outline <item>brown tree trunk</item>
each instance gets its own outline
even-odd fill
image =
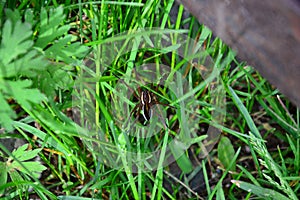
[[[293,102],[300,108],[300,0],[180,0],[179,2],[183,4],[188,11],[197,18],[199,22],[204,24],[211,28],[214,34],[219,37],[233,49],[237,52],[237,56],[241,61],[245,61],[255,68]]]

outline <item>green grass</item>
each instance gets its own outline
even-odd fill
[[[219,38],[214,38],[210,30],[196,21],[194,17],[183,18],[184,9],[181,5],[172,20],[170,10],[175,7],[173,1],[156,1],[152,0],[141,2],[103,1],[9,1],[0,3],[1,44],[0,49],[0,150],[1,154],[0,187],[0,199],[27,199],[36,197],[40,199],[246,199],[254,198],[267,199],[298,199],[300,187],[300,153],[299,110],[250,66],[235,59],[234,54]],[[136,91],[139,86],[155,94],[158,101],[171,106],[159,106],[148,127],[142,126],[132,115],[129,128],[124,125],[137,102],[124,82]],[[5,145],[5,140],[18,138],[25,141],[25,145],[11,152]],[[160,85],[157,90],[146,83]]]

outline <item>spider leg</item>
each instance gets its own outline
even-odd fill
[[[136,118],[132,124],[131,126],[130,124],[128,131],[126,131],[127,133],[132,129],[133,125],[137,122],[139,118],[137,116]],[[141,107],[137,107],[138,105],[136,107],[136,109],[138,109],[137,113],[139,113],[141,111]],[[126,128],[130,119],[129,117],[129,119],[126,126]],[[132,111],[132,113],[133,113],[133,112]]]
[[[164,128],[167,129],[168,128],[165,122],[165,120],[162,113],[162,111],[158,106],[158,114],[159,112],[158,116],[163,124]]]
[[[162,103],[157,100],[156,95],[152,93],[152,101],[151,101],[149,106],[151,110],[151,107],[157,104],[158,105],[160,105],[172,108],[172,109],[176,109],[175,108],[174,106],[171,106],[167,103]],[[166,126],[165,120],[162,113],[162,109],[159,107],[157,107],[158,111],[158,116],[163,124],[165,129],[167,129],[167,124]],[[158,91],[158,87],[159,89],[160,84],[158,84],[155,89],[156,91],[157,93]],[[152,86],[154,86],[153,83]]]
[[[175,109],[175,107],[170,105],[171,104],[166,103],[162,103],[157,100],[154,94],[153,97],[154,95],[153,100],[150,104],[150,106],[157,104],[164,106],[165,106]]]
[[[114,73],[111,73],[118,78],[119,78],[119,79],[122,83],[126,85],[126,86],[135,97],[139,100],[139,97],[137,93],[120,77]]]
[[[175,107],[168,104],[162,103],[158,101],[157,102],[153,102],[153,106],[155,104],[157,104],[169,107],[175,109]]]
[[[170,106],[167,102],[167,104],[159,102],[156,98],[156,95],[152,93],[153,94],[152,97],[153,100],[150,104],[150,106],[157,104],[164,105],[162,106],[167,106],[172,108],[175,109],[175,108],[174,106]],[[158,92],[158,90],[161,85],[162,80],[160,80],[160,81],[155,88],[155,92],[159,93]],[[151,84],[151,88],[154,88],[154,84],[152,82]]]
[[[158,111],[158,116],[161,121],[162,122],[165,129],[167,129],[168,128],[165,122],[165,119],[164,119],[162,111],[160,107],[157,107]],[[163,104],[159,102],[151,102],[150,109],[153,109],[151,107],[155,105],[163,105],[168,106],[168,104]]]

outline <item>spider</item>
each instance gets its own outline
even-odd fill
[[[138,102],[137,103],[131,112],[130,111],[129,117],[125,125],[126,128],[133,114],[135,114],[135,120],[134,122],[138,121],[143,125],[147,125],[147,124],[153,116],[153,112],[152,107],[155,105],[161,105],[166,106],[171,108],[175,108],[174,107],[164,103],[158,101],[155,94],[149,90],[145,87],[139,87],[137,88],[137,92],[132,90],[132,88],[124,81],[117,75],[113,73],[116,77],[120,79],[132,93],[135,98],[136,98]],[[160,108],[159,111],[160,115],[159,117],[163,119]],[[156,88],[156,91],[160,85],[158,84]],[[166,128],[167,128],[165,123],[163,123],[165,127]],[[151,87],[153,87],[154,86],[152,82]]]

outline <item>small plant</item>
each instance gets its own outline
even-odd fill
[[[236,60],[232,51],[204,25],[199,25],[194,17],[186,15],[183,6],[175,4],[174,0],[148,1],[53,1],[13,1],[1,0],[0,5],[0,140],[0,192],[1,198],[12,199],[174,199],[247,199],[254,198],[299,199],[300,148],[299,131],[300,112],[260,75],[250,66]],[[10,152],[2,144],[2,139],[22,138],[26,144]],[[149,136],[144,133],[154,130],[162,129],[158,134]],[[141,78],[133,75],[133,69],[140,69]],[[161,64],[169,67],[163,74]],[[138,92],[139,88],[144,89],[136,96],[129,93]],[[121,126],[129,120],[128,126]],[[190,120],[196,122],[188,126]],[[134,89],[126,87],[125,82]],[[158,88],[150,87],[151,83]],[[200,54],[194,53],[201,49]]]
[[[29,189],[32,184],[27,184],[34,180],[38,183],[38,179],[41,175],[41,173],[47,168],[38,161],[31,160],[38,156],[39,152],[43,149],[39,148],[34,150],[28,150],[28,144],[26,144],[13,151],[9,157],[5,159],[5,162],[0,162],[1,169],[0,176],[0,187],[3,188],[0,192],[0,194],[4,194],[6,187],[8,191],[8,185],[7,183],[9,179],[15,184],[10,186],[15,186],[18,188],[19,194],[27,193]],[[5,158],[4,155],[1,155],[2,158]],[[35,188],[33,185],[33,189]]]

